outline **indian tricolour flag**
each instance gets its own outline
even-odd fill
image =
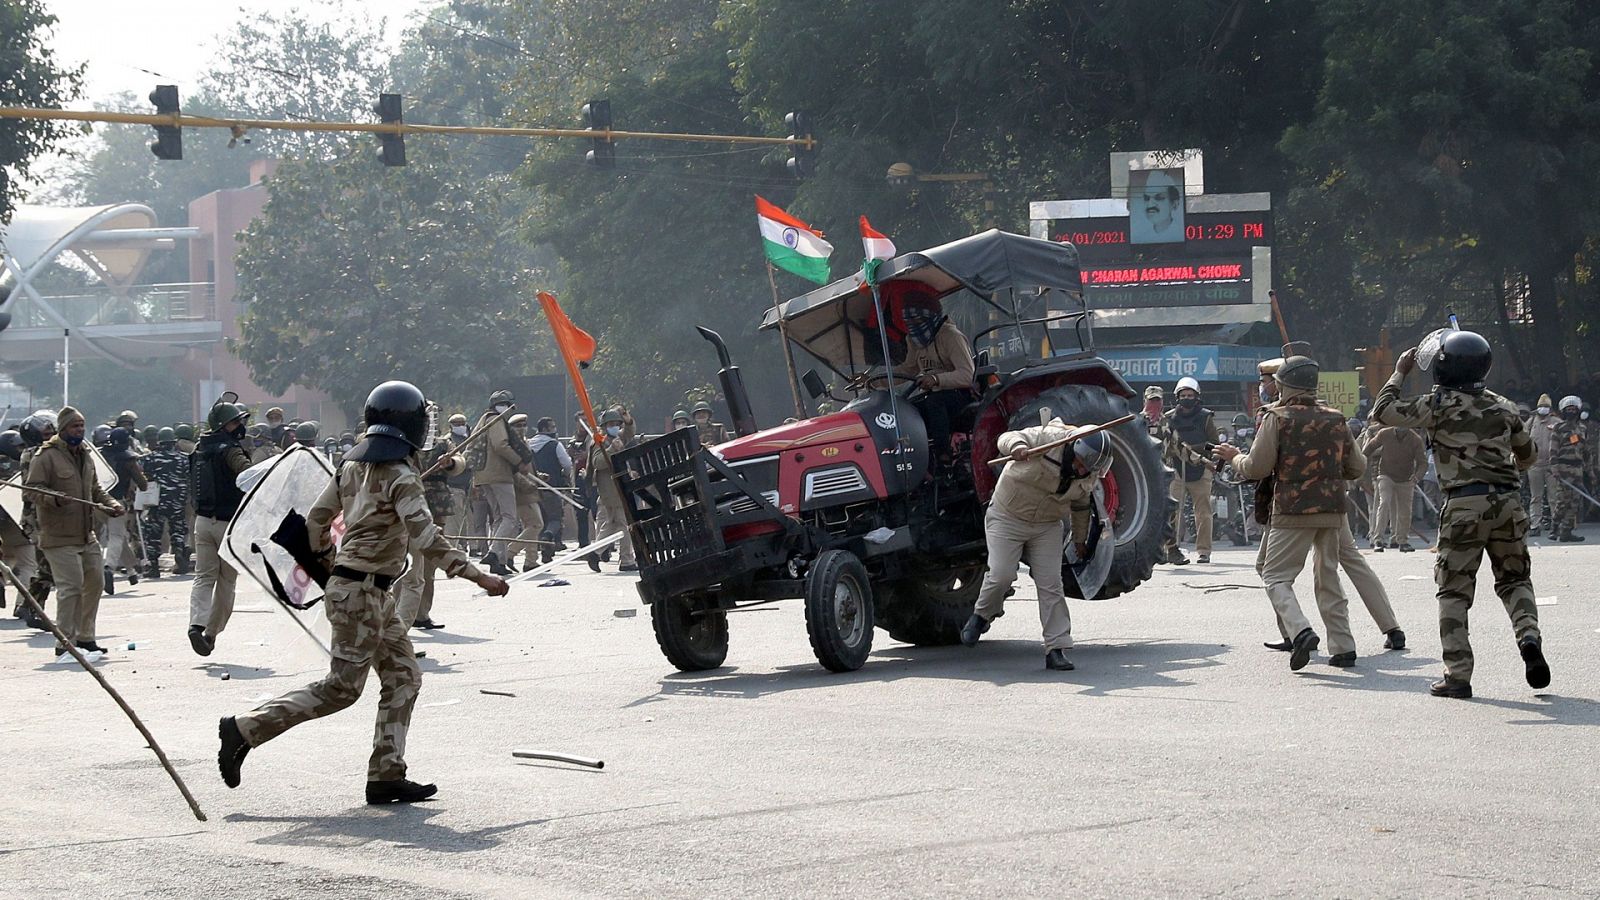
[[[859,222],[865,257],[868,260],[885,260],[893,258],[896,254],[896,247],[889,238],[876,230],[871,226],[866,216],[861,215]]]
[[[767,259],[774,265],[787,271],[820,284],[828,283],[830,276],[828,259],[833,248],[818,231],[757,195],[756,202],[758,222]]]

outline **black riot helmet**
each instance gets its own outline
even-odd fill
[[[8,430],[0,433],[0,455],[15,460],[19,460],[26,446],[26,442],[21,433],[15,430]]]
[[[1481,392],[1485,387],[1485,379],[1492,365],[1493,354],[1489,344],[1480,334],[1470,331],[1451,331],[1441,339],[1438,351],[1432,362],[1435,384],[1441,387],[1473,393]]]
[[[403,440],[416,449],[424,449],[432,434],[430,427],[430,408],[422,392],[409,382],[395,380],[383,383],[373,389],[366,401],[363,417],[368,424],[365,437],[384,436]]]

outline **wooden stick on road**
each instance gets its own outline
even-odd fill
[[[33,610],[35,615],[83,668],[88,671],[120,707],[143,737],[181,793],[197,820],[204,822],[207,818],[181,777],[174,768],[152,734],[130,706],[102,675],[65,636],[36,601],[27,587],[10,567],[0,561],[0,573],[18,590],[20,602],[26,602]]]
[[[1071,443],[1093,434],[1133,421],[1137,416],[1131,413],[1105,423],[1088,427],[1076,432],[1068,437],[1033,448],[1028,448],[1024,458],[1028,458]],[[1014,458],[1008,455],[987,461],[989,465],[997,465],[1011,461]]]

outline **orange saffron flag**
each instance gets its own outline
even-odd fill
[[[603,443],[605,435],[599,424],[580,371],[589,367],[597,351],[597,342],[591,335],[574,325],[561,308],[556,298],[548,292],[539,291],[538,298],[551,326],[555,339],[573,383],[585,417],[596,440]]]

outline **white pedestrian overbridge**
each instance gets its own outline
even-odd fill
[[[24,205],[17,208],[11,222],[0,233],[0,312],[10,315],[10,325],[0,332],[0,358],[9,362],[99,358],[141,368],[184,354],[192,347],[219,342],[223,333],[216,316],[213,283],[139,284],[139,278],[153,249],[172,250],[178,242],[199,236],[197,227],[159,227],[154,212],[143,204],[121,203],[101,206],[64,208]],[[45,287],[48,272],[61,282],[59,263],[84,273],[80,285],[67,289]]]

